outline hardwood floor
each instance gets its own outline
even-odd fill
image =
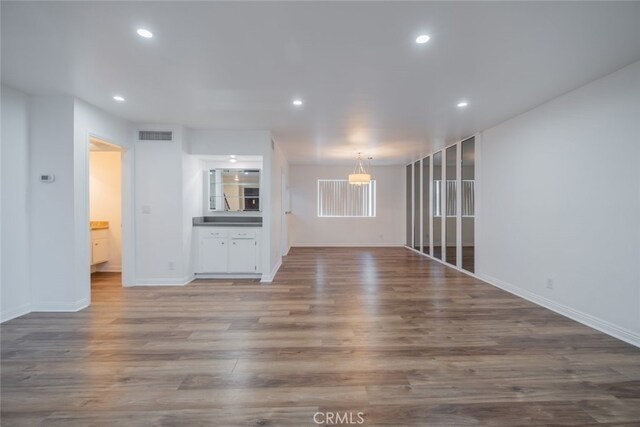
[[[293,248],[272,285],[249,281],[197,281],[185,287],[154,287],[120,288],[118,275],[95,275],[91,307],[77,313],[33,313],[2,324],[2,425],[127,426],[167,425],[208,426],[314,426],[314,413],[363,413],[364,426],[447,426],[640,425],[640,350],[402,248]]]

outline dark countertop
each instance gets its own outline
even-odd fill
[[[211,216],[207,217],[193,217],[193,226],[206,226],[229,227],[262,227],[262,217],[238,216]]]

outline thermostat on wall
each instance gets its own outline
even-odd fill
[[[40,181],[46,183],[51,183],[55,181],[55,175],[51,174],[41,174],[40,177]]]

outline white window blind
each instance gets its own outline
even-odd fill
[[[369,184],[359,185],[349,184],[348,180],[340,180],[320,179],[318,182],[318,217],[376,217],[376,181],[372,180]]]

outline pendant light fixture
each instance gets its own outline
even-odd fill
[[[350,184],[357,185],[363,185],[371,183],[371,177],[370,173],[368,173],[364,167],[361,156],[361,153],[358,153],[356,165],[353,173],[349,175],[348,179]]]

